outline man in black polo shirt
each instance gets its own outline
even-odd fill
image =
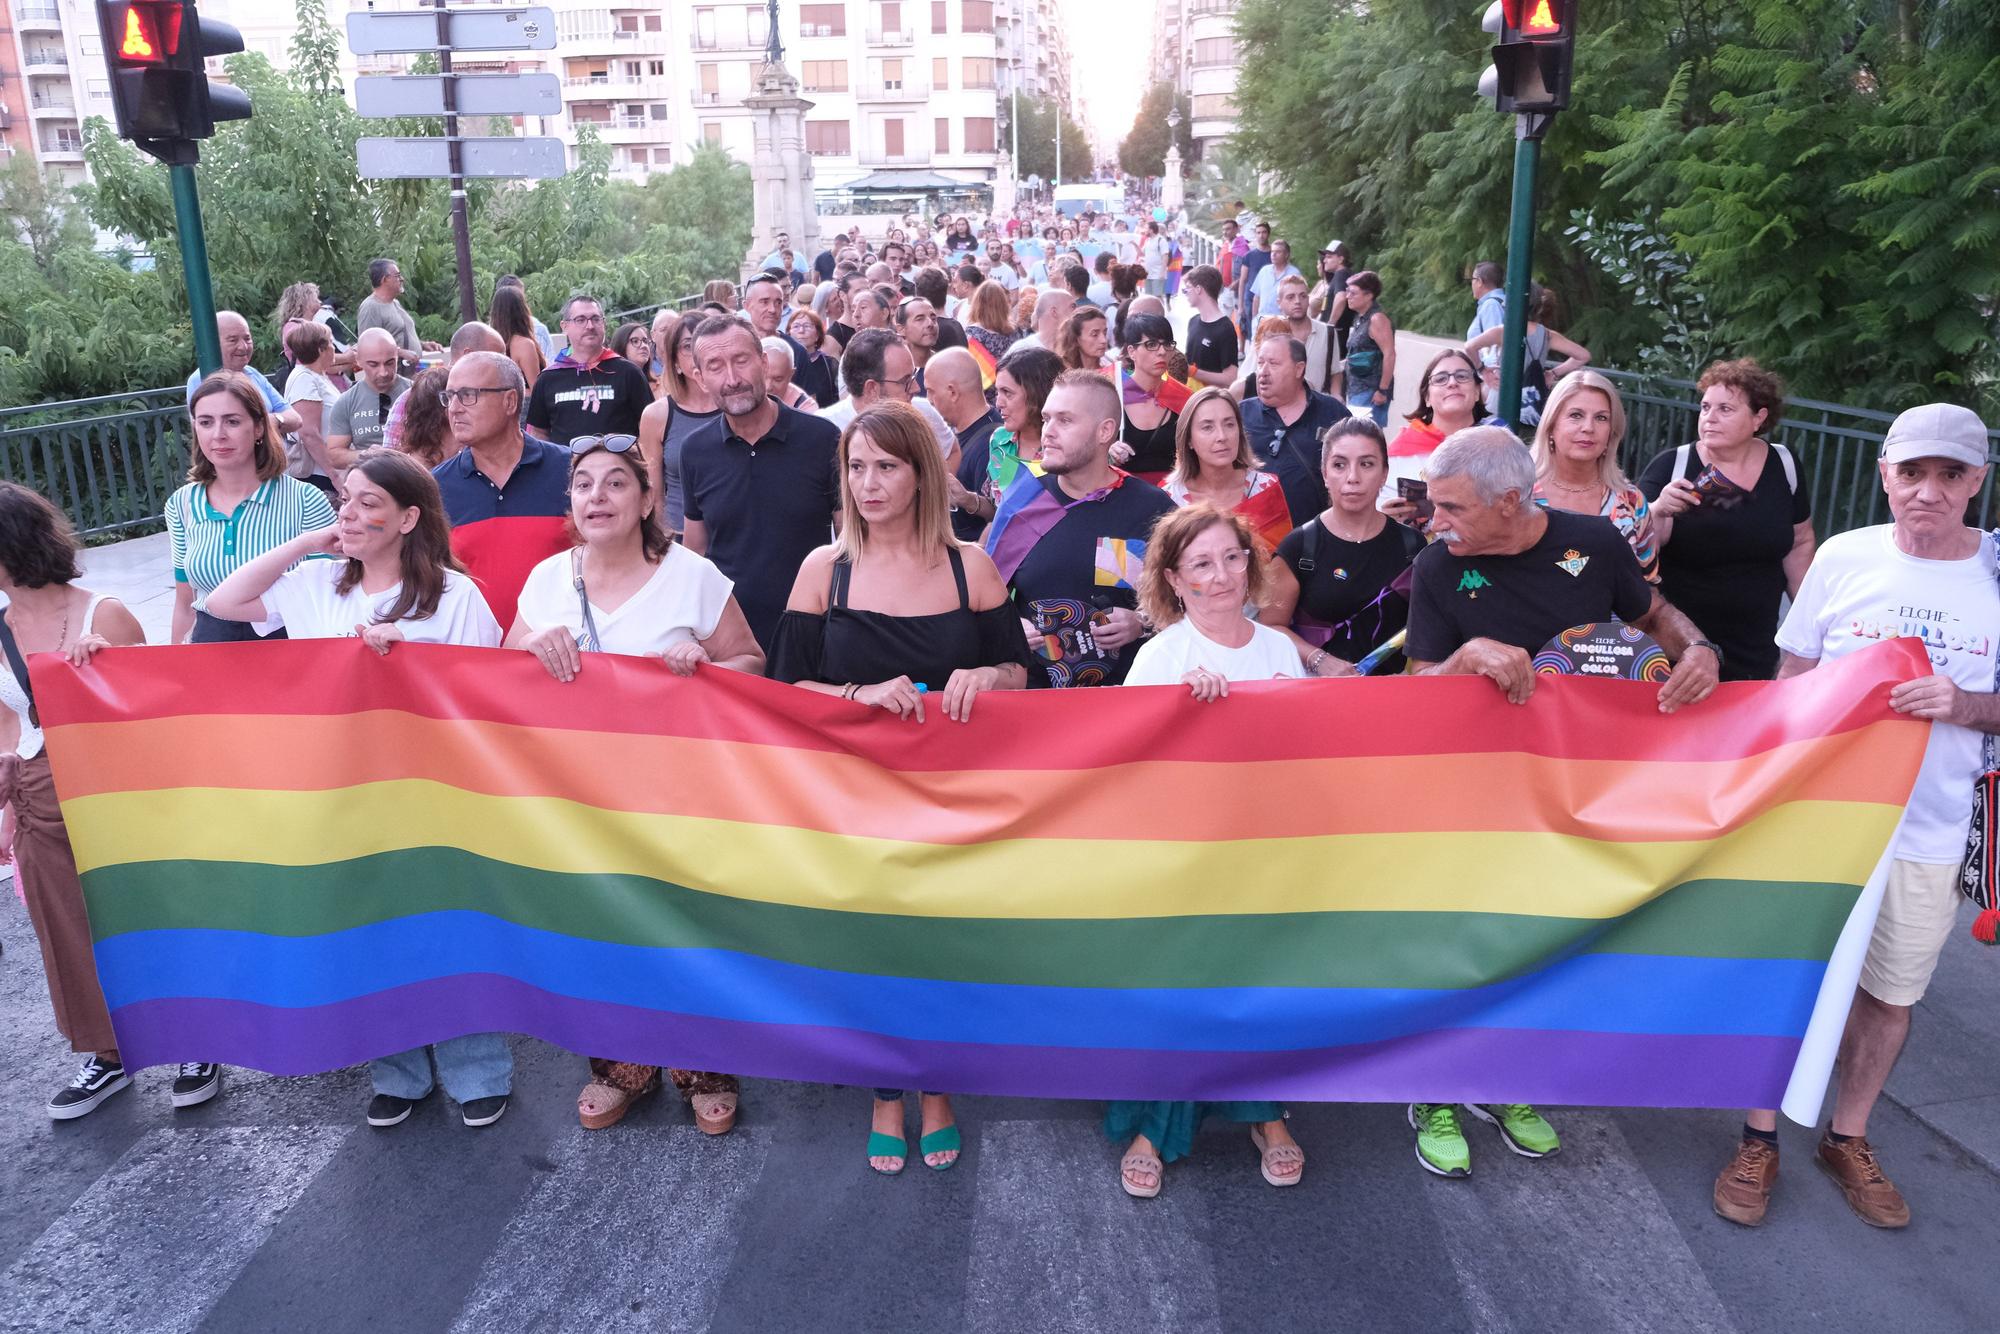
[[[1646,581],[1627,539],[1606,519],[1536,505],[1533,498],[1537,474],[1531,453],[1504,427],[1471,427],[1449,436],[1427,462],[1428,495],[1436,510],[1431,526],[1436,539],[1415,560],[1405,650],[1411,672],[1485,675],[1515,704],[1525,703],[1537,683],[1531,656],[1565,628],[1617,618],[1653,636],[1676,664],[1657,701],[1664,714],[1711,695],[1718,679],[1721,653]],[[1458,1123],[1458,1105],[1412,1103],[1407,1112],[1424,1169],[1443,1176],[1464,1176],[1470,1172],[1470,1152]],[[1536,1159],[1558,1151],[1555,1129],[1530,1106],[1495,1102],[1464,1105],[1466,1111],[1496,1126],[1514,1152]]]
[[[1244,431],[1258,467],[1279,477],[1294,527],[1309,522],[1329,505],[1320,463],[1322,435],[1331,425],[1350,416],[1344,404],[1312,389],[1305,382],[1309,351],[1298,339],[1274,337],[1259,343],[1255,356],[1256,396],[1244,399],[1240,411]]]
[[[626,358],[606,348],[606,325],[601,303],[595,297],[578,294],[564,305],[561,322],[569,345],[536,379],[528,402],[527,425],[529,435],[565,446],[578,435],[638,434],[640,416],[654,396],[643,372]]]
[[[721,416],[688,437],[682,449],[681,476],[685,499],[685,543],[690,550],[707,556],[734,582],[736,598],[761,646],[769,648],[804,557],[829,540],[841,503],[836,464],[839,430],[826,420],[782,406],[767,396],[761,343],[752,326],[742,318],[724,317],[706,322],[695,337],[693,354],[703,381],[721,404]]]
[[[804,368],[807,355],[805,349],[780,326],[786,310],[786,291],[781,279],[768,272],[754,275],[744,283],[741,300],[742,309],[759,338],[778,337],[788,345],[792,351],[795,373]]]

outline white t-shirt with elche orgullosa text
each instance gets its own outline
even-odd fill
[[[1204,635],[1190,618],[1182,618],[1139,646],[1124,685],[1180,684],[1184,674],[1199,668],[1214,671],[1232,683],[1306,676],[1294,643],[1277,629],[1249,620],[1251,639],[1241,647],[1230,647]]]
[[[300,563],[277,580],[261,599],[269,618],[258,629],[264,634],[282,624],[293,639],[355,637],[357,629],[376,622],[391,609],[401,588],[400,582],[375,595],[363,592],[358,581],[344,593],[338,590],[338,581],[349,562],[344,559],[310,559]],[[396,622],[406,641],[498,648],[503,636],[477,585],[466,574],[447,569],[439,604],[430,616]]]
[[[679,643],[712,637],[733,593],[733,582],[705,557],[675,541],[643,585],[616,609],[608,612],[592,601],[591,616],[601,651],[632,656],[658,656]],[[532,632],[562,625],[581,642],[584,636],[583,607],[576,589],[572,552],[562,552],[539,563],[527,576],[518,604],[518,617]]]
[[[1934,670],[1969,692],[1994,691],[1996,642],[2000,639],[2000,566],[1992,540],[1982,535],[1976,555],[1960,560],[1929,560],[1907,554],[1896,543],[1893,525],[1879,525],[1838,534],[1821,545],[1776,639],[1780,650],[1797,657],[1828,661],[1901,636],[1922,641]],[[1975,779],[1982,766],[1982,734],[1962,726],[1937,722],[1932,729],[1894,853],[1898,859],[1937,865],[1957,864],[1964,856]]]

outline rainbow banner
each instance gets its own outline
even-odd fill
[[[1889,687],[1929,669],[1913,640],[1886,644],[1780,684],[1729,685],[1691,712],[1662,718],[1649,684],[1547,678],[1520,708],[1476,677],[1246,684],[1205,706],[1168,687],[985,695],[967,725],[932,707],[924,724],[718,669],[677,680],[656,662],[590,654],[578,682],[558,685],[527,654],[403,644],[382,659],[352,640],[109,650],[82,673],[43,656],[33,674],[97,941],[99,970],[128,1065],[208,1059],[284,1074],[317,1072],[472,1031],[515,1031],[593,1055],[766,1077],[1011,1095],[1769,1107],[1814,1116],[1880,893],[1881,869],[1924,749],[1928,727],[1887,710]]]

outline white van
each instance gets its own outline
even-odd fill
[[[1113,184],[1095,183],[1060,185],[1054,190],[1053,201],[1058,211],[1068,217],[1075,217],[1086,211],[1099,214],[1112,213],[1123,207],[1123,191]]]

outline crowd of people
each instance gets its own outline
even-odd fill
[[[1546,357],[1531,441],[1490,419],[1498,271],[1472,266],[1473,327],[1422,369],[1414,415],[1387,431],[1397,355],[1381,279],[1331,241],[1309,279],[1263,222],[1166,286],[1151,264],[1177,257],[1158,222],[1045,217],[975,231],[967,218],[834,239],[808,264],[784,237],[763,271],[710,283],[697,304],[610,326],[604,302],[579,292],[542,325],[515,278],[497,280],[488,319],[461,325],[444,346],[419,339],[392,259],[372,264],[357,337],[338,340],[310,283],[288,290],[277,321],[287,365],[277,384],[254,369],[250,321],[221,314],[224,369],[190,379],[191,466],[165,508],[176,588],[173,642],[349,637],[384,655],[404,640],[527,652],[561,683],[588,677],[597,652],[657,658],[670,673],[757,673],[894,720],[966,722],[989,691],[1165,684],[1212,708],[1245,683],[1390,673],[1483,676],[1513,705],[1535,692],[1534,653],[1566,628],[1616,619],[1651,634],[1672,661],[1659,710],[1697,709],[1721,682],[1792,676],[1888,636],[1922,636],[1935,673],[1895,689],[1892,708],[1935,723],[1841,1051],[1836,1110],[1816,1152],[1864,1220],[1901,1227],[1909,1212],[1866,1140],[1867,1122],[1950,928],[1982,737],[2000,731],[1992,655],[2000,621],[1995,545],[1964,520],[1986,477],[1987,430],[1967,409],[1932,403],[1890,426],[1877,469],[1893,521],[1815,544],[1808,480],[1775,435],[1784,387],[1754,361],[1723,361],[1701,372],[1698,438],[1621,472],[1626,415],[1617,387],[1537,319]],[[83,1062],[48,1105],[57,1119],[85,1115],[129,1084],[93,967],[88,923],[24,672],[0,670],[0,794],[59,1029]],[[129,610],[78,585],[77,543],[64,516],[35,492],[0,483],[0,578],[7,654],[60,653],[74,663],[144,637]],[[1117,1102],[1104,1115],[1127,1193],[1152,1197],[1206,1116],[1246,1124],[1269,1184],[1296,1185],[1306,1160],[1278,1103]],[[496,1121],[511,1095],[512,1056],[504,1036],[484,1033],[374,1060],[370,1125],[394,1126],[441,1083],[471,1126]],[[583,1126],[610,1128],[639,1100],[671,1085],[709,1134],[731,1130],[742,1093],[734,1073],[656,1067],[592,1057],[576,1102]],[[1472,1170],[1462,1113],[1493,1125],[1510,1151],[1541,1158],[1561,1147],[1552,1119],[1528,1104],[1415,1104],[1404,1109],[1423,1169],[1460,1178]],[[1725,1218],[1761,1222],[1778,1166],[1774,1113],[1753,1109],[1713,1198]],[[874,1090],[867,1162],[891,1174],[909,1160],[903,1090]],[[949,1090],[922,1090],[916,1157],[944,1171],[962,1149]],[[215,1097],[223,1070],[197,1061],[177,1071],[174,1106]],[[1185,298],[1192,315],[1177,340],[1166,302]]]

